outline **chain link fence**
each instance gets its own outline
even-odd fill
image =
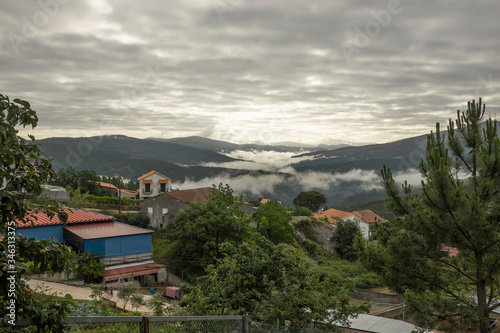
[[[190,333],[249,333],[249,325],[248,316],[202,316],[198,317],[192,316],[151,317],[133,316],[112,316],[102,317],[92,316],[90,317],[69,317],[64,320],[62,325],[57,327],[54,326],[46,327],[39,325],[31,319],[24,320],[16,323],[16,326],[11,326],[0,319],[0,333],[17,332],[50,333],[95,333],[99,332],[114,333],[165,333],[169,332]]]

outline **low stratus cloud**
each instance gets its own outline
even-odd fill
[[[297,155],[297,153],[291,152],[278,152],[269,150],[250,150],[252,151],[235,150],[224,154],[227,156],[236,159],[240,159],[243,161],[236,161],[220,163],[209,163],[203,164],[203,166],[216,167],[221,167],[234,169],[253,170],[259,170],[279,172],[284,168],[293,163],[297,163],[303,161],[314,158],[313,157],[307,156],[296,158],[292,157]],[[305,151],[301,153],[308,153]]]
[[[374,190],[383,190],[381,175],[378,171],[372,170],[355,169],[342,173],[334,173],[311,171],[299,172],[289,165],[293,162],[297,162],[297,158],[291,158],[296,154],[283,152],[251,150],[253,151],[235,151],[225,155],[246,160],[242,161],[236,161],[224,163],[215,163],[205,164],[205,166],[224,167],[245,170],[260,170],[279,173],[275,174],[256,175],[252,174],[234,177],[227,175],[208,177],[198,181],[186,179],[182,182],[173,183],[173,188],[188,189],[202,187],[208,187],[222,183],[229,184],[238,195],[251,195],[257,197],[266,194],[275,195],[277,186],[286,186],[296,189],[296,192],[315,190],[326,192],[333,191],[337,188],[348,188],[350,194]],[[417,169],[411,169],[403,172],[395,172],[393,176],[398,184],[405,181],[414,186],[419,186],[422,178]],[[310,159],[307,155],[303,160]]]

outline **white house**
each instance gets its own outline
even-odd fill
[[[370,226],[373,222],[378,221],[385,221],[385,220],[370,210],[364,210],[352,212],[347,212],[335,209],[329,209],[319,214],[315,214],[314,217],[318,219],[327,219],[330,223],[335,223],[339,221],[355,221],[358,225],[362,235],[365,239],[369,239],[370,235]]]
[[[139,184],[139,195],[141,200],[152,197],[162,194],[171,190],[170,178],[158,172],[153,170],[145,174],[138,178]]]

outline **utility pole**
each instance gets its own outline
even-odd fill
[[[118,189],[119,193],[119,214],[121,217],[121,175],[118,176],[119,178],[118,177],[119,181],[119,187]]]

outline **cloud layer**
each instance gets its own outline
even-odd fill
[[[494,0],[454,1],[357,0],[345,2],[319,0],[305,1],[223,0],[187,1],[71,0],[41,0],[37,1],[5,1],[0,14],[1,93],[29,100],[40,115],[40,124],[35,133],[36,137],[121,134],[139,137],[164,137],[199,135],[237,142],[254,142],[299,141],[312,143],[332,139],[360,142],[385,142],[430,132],[435,122],[443,122],[465,107],[466,100],[481,96],[486,99],[488,113],[494,116],[500,109],[500,26],[498,22],[500,3]]]

